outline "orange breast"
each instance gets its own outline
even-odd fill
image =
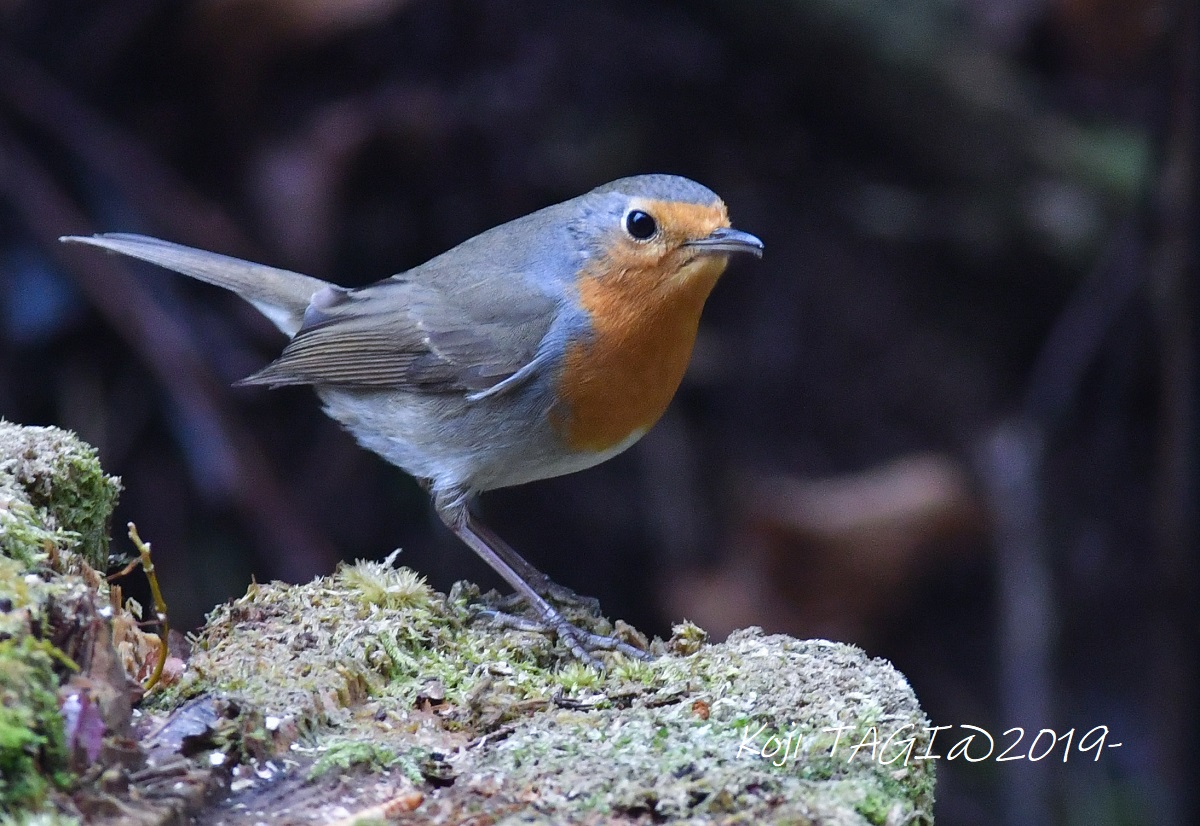
[[[636,432],[648,430],[662,415],[679,385],[690,358],[703,305],[727,262],[723,257],[704,257],[694,260],[686,270],[664,279],[627,271],[618,276],[599,278],[584,272],[579,283],[580,301],[591,316],[593,333],[589,340],[574,342],[567,349],[559,386],[560,404],[551,414],[554,424],[571,448],[581,451],[606,451],[626,441]]]

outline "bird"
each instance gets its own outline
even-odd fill
[[[646,652],[620,639],[591,633],[569,622],[549,600],[558,586],[510,547],[472,511],[472,502],[479,493],[585,470],[619,454],[639,440],[661,416],[680,385],[692,351],[703,306],[733,254],[763,255],[763,241],[732,226],[725,203],[710,188],[678,175],[646,174],[619,179],[483,232],[420,265],[360,288],[346,288],[306,275],[137,234],[108,233],[59,239],[140,259],[232,291],[257,309],[290,339],[279,357],[237,385],[311,385],[328,415],[345,427],[361,445],[422,482],[440,519],[525,600],[537,627],[555,636],[579,661],[603,668],[595,653],[615,650],[645,659]]]

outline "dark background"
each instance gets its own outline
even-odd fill
[[[486,228],[625,174],[668,171],[693,177],[723,195],[738,226],[765,239],[764,261],[735,261],[709,302],[690,373],[666,418],[634,449],[593,471],[485,496],[481,510],[503,536],[562,583],[600,597],[606,611],[659,635],[685,615],[720,637],[741,625],[853,642],[903,669],[935,723],[1062,733],[1107,724],[1122,748],[1043,761],[940,765],[938,821],[947,824],[1196,823],[1195,561],[1198,28],[1194,3],[1145,0],[899,0],[576,4],[423,0],[0,0],[0,416],[78,430],[126,485],[118,515],[151,540],[175,624],[195,628],[212,605],[242,592],[251,576],[303,580],[331,570],[339,558],[381,557],[394,548],[441,589],[460,577],[499,584],[437,521],[418,486],[340,433],[307,390],[230,389],[280,350],[279,334],[237,298],[162,271],[54,243],[58,234],[134,230],[358,285],[414,265]]]

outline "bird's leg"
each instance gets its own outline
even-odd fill
[[[472,527],[481,539],[487,544],[507,563],[542,597],[560,604],[579,605],[594,613],[599,613],[599,602],[596,598],[580,596],[572,590],[556,582],[526,560],[487,525],[476,517],[471,516]]]
[[[582,596],[559,584],[526,560],[486,524],[469,513],[472,522],[472,526],[476,534],[499,556],[531,587],[544,598],[562,604],[581,605],[590,612],[598,614],[601,610],[597,598]],[[438,493],[431,479],[417,479],[418,483],[434,498],[435,506],[442,520],[453,529],[453,524],[458,508],[467,508],[465,495],[458,493]],[[518,592],[517,597],[523,596]]]
[[[481,525],[469,511],[461,497],[455,497],[448,502],[439,497],[434,502],[439,515],[451,530],[474,551],[524,598],[538,617],[538,630],[553,632],[566,644],[573,656],[586,664],[599,668],[604,667],[590,652],[602,650],[615,650],[633,658],[648,659],[647,653],[615,638],[590,633],[568,622],[557,609],[550,605],[505,557],[512,557],[525,570],[540,574],[502,541],[503,554],[491,546],[479,529]],[[497,613],[495,617],[513,626],[528,628],[528,623]],[[492,532],[484,527],[485,534],[494,537]]]

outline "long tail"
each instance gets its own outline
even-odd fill
[[[150,262],[232,291],[250,303],[287,335],[294,336],[300,328],[305,310],[316,292],[328,286],[327,282],[295,272],[284,270],[137,234],[110,233],[93,236],[63,236],[59,241],[94,246]]]

